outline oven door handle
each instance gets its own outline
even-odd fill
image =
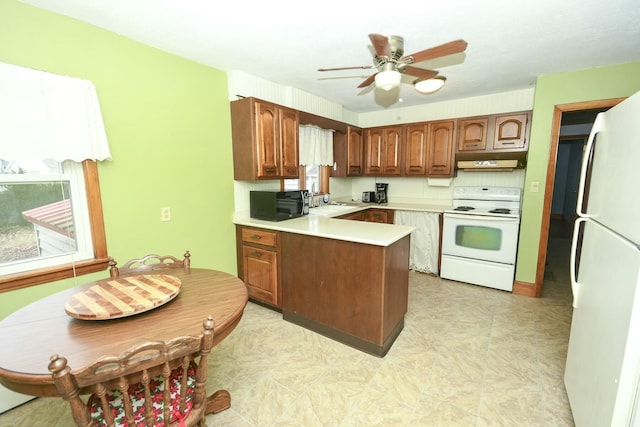
[[[505,222],[518,223],[518,219],[511,217],[490,216],[478,215],[472,215],[453,213],[445,213],[444,216],[446,218],[458,219],[473,220],[489,221],[498,222]]]

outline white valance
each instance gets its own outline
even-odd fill
[[[71,160],[79,162],[87,159],[98,160],[111,160],[111,156],[95,87],[91,82],[84,80],[26,68],[0,62],[0,158],[6,160],[29,159],[52,159],[58,161]]]
[[[333,131],[322,129],[318,127],[310,125],[304,125],[299,127],[299,165],[333,165]]]

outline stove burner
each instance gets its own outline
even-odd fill
[[[453,209],[456,211],[468,211],[473,210],[476,208],[469,206],[459,206]]]
[[[503,214],[508,214],[512,211],[510,209],[504,208],[497,208],[489,211],[490,213]]]

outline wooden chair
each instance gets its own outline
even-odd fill
[[[64,357],[53,355],[48,367],[60,395],[69,402],[75,423],[80,427],[99,426],[205,426],[205,414],[219,412],[230,407],[230,397],[228,391],[220,390],[207,399],[205,388],[207,373],[207,359],[214,342],[214,323],[210,315],[203,323],[203,335],[178,337],[167,342],[147,342],[134,347],[117,357],[104,357],[87,367],[73,372]],[[92,393],[86,402],[79,395]],[[161,420],[171,420],[167,424]]]
[[[190,269],[190,252],[187,250],[184,255],[184,259],[180,260],[173,256],[162,256],[154,254],[147,255],[143,258],[130,260],[121,267],[117,267],[117,262],[112,258],[110,258],[109,265],[111,278],[116,278],[123,274],[128,274],[142,272],[148,272],[154,270],[177,268]]]

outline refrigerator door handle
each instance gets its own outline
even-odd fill
[[[583,222],[587,222],[589,218],[583,217],[578,217],[574,224],[570,256],[570,276],[571,286],[573,297],[573,308],[578,308],[578,301],[579,293],[581,285],[577,280],[576,271],[576,265],[577,245],[580,228],[580,224]]]
[[[602,130],[604,121],[604,113],[599,113],[596,117],[586,144],[586,146],[583,157],[582,162],[576,208],[576,212],[579,217],[590,217],[587,213],[583,211],[583,202],[586,183],[586,179],[590,157],[593,150],[595,138],[596,134]]]

